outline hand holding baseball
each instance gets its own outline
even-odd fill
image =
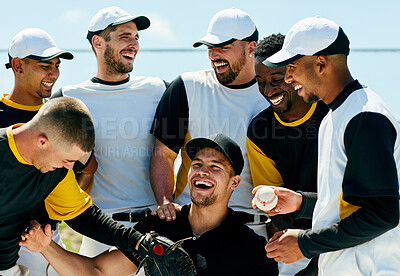
[[[277,198],[277,204],[269,210],[262,210],[268,213],[268,215],[272,216],[280,214],[286,214],[294,212],[300,210],[302,201],[302,195],[289,189],[281,187],[268,186],[264,185],[259,185],[253,189],[252,193],[256,195],[258,190],[268,187],[273,190]],[[252,208],[259,208],[256,204],[256,197],[254,197],[252,201]]]

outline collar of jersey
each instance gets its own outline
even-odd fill
[[[19,124],[16,124],[9,127],[8,127],[6,131],[8,140],[9,146],[14,155],[19,162],[26,165],[32,165],[23,159],[23,158],[20,154],[17,148],[14,137],[12,131],[12,129],[19,127],[23,125],[23,123]]]
[[[44,104],[44,99],[42,103],[43,104],[33,106],[24,105],[22,104],[16,103],[10,100],[6,99],[6,96],[10,95],[8,94],[4,94],[2,95],[1,96],[0,101],[7,105],[8,106],[18,109],[22,110],[31,111],[38,111],[42,105]]]
[[[291,122],[285,122],[280,119],[279,115],[275,112],[274,113],[275,117],[279,122],[280,123],[285,126],[294,127],[300,125],[306,121],[311,117],[315,110],[317,105],[317,102],[316,102],[312,104],[309,110],[306,114],[306,115],[299,119],[295,121]]]

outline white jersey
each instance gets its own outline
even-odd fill
[[[108,213],[125,211],[136,208],[155,206],[155,201],[149,179],[149,171],[150,159],[155,141],[154,137],[149,133],[157,105],[165,89],[165,83],[160,78],[130,76],[129,81],[116,85],[100,83],[89,80],[77,85],[66,86],[61,89],[63,95],[77,98],[83,101],[89,109],[95,125],[95,144],[94,153],[99,165],[94,177],[94,183],[90,193],[95,205]]]

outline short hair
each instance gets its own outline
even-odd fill
[[[285,36],[279,33],[277,34],[273,34],[265,38],[259,42],[255,48],[254,53],[257,58],[258,56],[267,58],[271,56],[277,52],[282,49],[283,44]]]
[[[102,37],[107,42],[111,40],[110,33],[116,30],[117,28],[117,26],[108,26],[107,28],[103,30],[99,33],[98,32],[98,36]],[[91,40],[90,43],[92,47],[92,51],[97,55],[97,54],[93,46]]]
[[[59,97],[48,101],[43,105],[31,121],[34,127],[40,131],[51,141],[56,141],[57,146],[67,149],[71,148],[73,145],[77,145],[82,151],[89,152],[93,149],[94,145],[95,135],[94,125],[89,111],[85,104],[81,101],[75,98],[69,97]]]

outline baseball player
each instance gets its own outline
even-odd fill
[[[241,179],[240,175],[244,164],[243,155],[238,144],[223,134],[216,134],[205,138],[197,138],[190,141],[186,144],[186,151],[192,160],[188,176],[190,191],[192,203],[184,206],[174,222],[169,222],[162,220],[157,216],[149,217],[138,223],[135,228],[141,231],[155,230],[161,234],[175,241],[184,240],[182,247],[190,254],[199,275],[265,275],[270,276],[278,274],[276,263],[265,256],[265,239],[256,234],[249,228],[243,224],[242,217],[227,206],[232,193],[238,186]],[[51,234],[46,227],[46,234],[37,226],[36,230],[26,235],[28,248],[41,251],[58,272],[63,275],[93,275],[98,273],[102,275],[131,275],[136,272],[139,263],[130,252],[115,250],[107,251],[100,255],[89,259],[67,251],[52,242],[49,246]]]
[[[60,74],[59,67],[62,59],[72,59],[73,55],[71,53],[58,48],[49,34],[42,30],[37,28],[29,28],[21,31],[13,38],[10,44],[8,53],[9,57],[9,61],[5,67],[13,70],[15,80],[13,88],[10,93],[5,93],[1,95],[0,102],[0,126],[1,128],[20,123],[25,123],[32,119],[44,103],[45,98],[47,98],[51,95],[52,89]],[[50,268],[47,261],[43,258],[41,254],[34,253],[22,247],[19,253],[18,264],[29,266],[31,276],[41,276],[49,272]],[[79,185],[82,187],[88,184],[93,176],[94,168],[89,166],[82,171],[78,166],[74,166],[75,173],[78,169],[82,172],[76,175]],[[35,214],[35,219],[45,222],[50,220],[46,211],[44,203]],[[57,221],[51,222],[54,233],[53,238],[57,243],[62,244],[59,234]]]
[[[282,49],[263,62],[270,67],[279,67],[287,65],[285,81],[293,86],[306,102],[321,100],[331,108],[320,125],[318,149],[318,196],[312,216],[312,229],[306,230],[291,229],[276,233],[266,246],[267,255],[278,261],[289,263],[319,254],[319,275],[398,275],[400,271],[399,184],[400,147],[398,123],[380,97],[370,89],[362,85],[352,77],[347,64],[347,56],[349,52],[349,41],[342,28],[332,21],[320,17],[304,18],[291,27],[285,39]],[[310,216],[312,210],[309,196],[278,189],[278,205],[270,214],[287,212],[289,208],[300,211],[300,215]],[[292,204],[284,205],[291,199]]]
[[[94,177],[93,186],[88,189],[95,204],[113,218],[127,226],[132,226],[138,221],[148,215],[147,210],[157,208],[150,184],[149,175],[150,158],[155,140],[149,132],[157,105],[166,87],[166,83],[158,77],[144,77],[131,75],[134,60],[139,50],[139,32],[146,29],[151,25],[148,18],[144,16],[134,16],[118,7],[109,7],[100,10],[91,20],[88,30],[87,38],[96,56],[97,62],[97,72],[96,76],[80,84],[62,87],[53,97],[64,96],[74,97],[81,100],[88,106],[96,126],[96,138],[94,152],[99,165]],[[94,256],[108,249],[108,245],[101,244],[87,237],[83,237],[80,253],[87,256]]]
[[[265,224],[262,222],[270,219],[266,216],[259,216],[258,211],[251,208],[251,202],[253,185],[251,180],[246,151],[246,131],[251,119],[264,108],[263,98],[257,88],[254,70],[254,50],[258,36],[257,28],[248,14],[238,9],[233,8],[220,11],[211,19],[207,35],[195,43],[194,48],[205,44],[208,48],[208,54],[213,69],[184,73],[174,80],[167,89],[158,105],[151,132],[156,138],[156,143],[152,156],[150,170],[152,187],[159,207],[156,211],[160,217],[170,221],[176,218],[176,207],[179,211],[179,204],[186,204],[190,202],[189,189],[187,182],[187,173],[190,166],[190,160],[183,148],[185,144],[193,138],[204,137],[217,132],[221,132],[235,140],[241,146],[245,162],[241,183],[231,198],[230,205],[234,210],[239,211],[248,222],[253,224],[255,231],[266,236]],[[180,150],[182,162],[175,184],[174,179],[174,162]]]
[[[321,101],[311,104],[305,103],[292,86],[286,84],[284,80],[286,67],[270,68],[262,63],[265,59],[274,54],[282,48],[284,36],[280,34],[266,37],[256,45],[255,51],[256,63],[255,67],[256,77],[260,92],[271,105],[255,117],[250,124],[247,133],[247,149],[252,179],[255,186],[261,185],[282,186],[295,191],[317,192],[317,163],[318,131],[320,123],[328,111],[328,107]],[[311,228],[311,219],[294,219],[289,215],[279,215],[272,217],[270,228],[269,238],[274,232],[290,228],[297,228],[306,229]],[[293,276],[307,265],[309,259],[292,264],[279,263],[279,275]]]

